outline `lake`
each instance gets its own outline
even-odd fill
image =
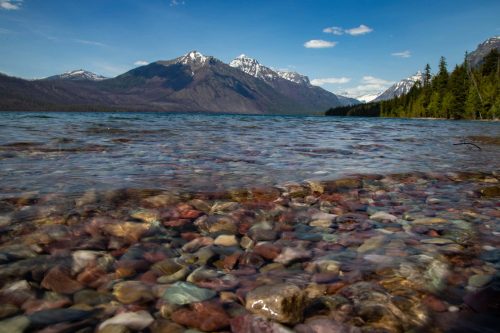
[[[500,136],[499,122],[436,121],[407,119],[311,117],[146,113],[9,113],[2,112],[0,119],[0,197],[15,196],[28,190],[43,193],[61,192],[71,194],[94,188],[101,190],[124,188],[157,188],[186,191],[211,191],[262,185],[278,185],[291,181],[301,181],[309,179],[332,179],[354,174],[384,174],[417,171],[426,172],[430,171],[439,172],[472,170],[477,171],[498,169],[500,165],[500,150],[498,146],[478,143],[480,150],[470,145],[454,145],[469,136]]]
[[[500,174],[499,123],[400,119],[137,113],[13,113],[0,113],[0,331],[89,332],[120,331],[183,332],[187,327],[209,332],[390,332],[494,332],[500,313]]]

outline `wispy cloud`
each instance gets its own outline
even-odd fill
[[[170,3],[170,5],[171,7],[180,5],[184,5],[185,3],[185,1],[183,0],[171,0]]]
[[[134,65],[138,66],[142,66],[147,65],[150,63],[148,62],[143,60],[139,60],[135,62],[134,61]]]
[[[343,35],[345,30],[340,27],[328,27],[322,30],[324,31],[322,32],[329,33],[336,35]]]
[[[375,96],[381,93],[391,86],[394,82],[380,78],[372,76],[364,76],[359,82],[358,86],[351,87],[337,93],[345,96],[357,98],[369,95]]]
[[[19,10],[21,7],[22,6],[23,0],[0,0],[0,8],[6,10]]]
[[[404,58],[410,58],[411,56],[411,51],[407,50],[400,52],[395,52],[391,54],[392,56]]]
[[[322,40],[310,40],[305,43],[304,42],[304,47],[309,48],[331,48],[337,45],[337,42],[334,42]]]
[[[313,79],[311,82],[312,85],[321,86],[325,84],[344,84],[350,82],[351,79],[346,77],[340,77],[338,78],[332,77],[330,78],[323,78]]]
[[[366,25],[362,24],[358,27],[357,27],[349,29],[344,29],[341,27],[334,26],[323,29],[323,32],[332,34],[336,35],[340,35],[347,34],[353,36],[355,36],[367,34],[373,31],[374,30]]]
[[[4,28],[0,28],[0,34],[11,34],[12,32],[13,31]]]
[[[361,82],[366,84],[381,85],[388,85],[393,83],[393,82],[379,78],[378,78],[371,76],[363,76]]]
[[[86,40],[82,39],[72,39],[72,41],[78,43],[83,44],[97,46],[102,47],[106,47],[109,46],[105,44],[97,41]]]
[[[373,29],[365,25],[362,24],[358,27],[345,30],[346,33],[353,36],[362,35],[369,33],[373,31]]]

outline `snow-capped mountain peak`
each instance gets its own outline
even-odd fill
[[[387,100],[407,94],[414,85],[418,82],[423,83],[424,77],[423,73],[419,70],[417,73],[411,76],[396,83],[390,87],[376,98],[375,97],[374,101],[380,101]]]
[[[308,77],[299,73],[291,71],[277,71],[277,74],[282,78],[289,81],[299,84],[310,85],[310,81]]]
[[[70,71],[57,75],[45,78],[50,80],[59,79],[65,80],[84,81],[99,81],[107,79],[106,77],[96,74],[92,72],[81,69]]]
[[[179,63],[186,65],[191,64],[199,65],[203,65],[207,62],[210,57],[205,56],[199,52],[195,50],[189,52],[180,58]]]
[[[290,71],[286,71],[274,70],[259,63],[256,59],[249,57],[244,54],[242,54],[236,58],[228,64],[232,67],[237,68],[250,75],[263,80],[267,82],[275,81],[281,79],[287,80],[295,83],[309,86],[310,82],[308,77],[295,72]]]
[[[242,54],[236,58],[228,64],[232,67],[237,68],[248,74],[257,78],[262,79],[267,82],[268,81],[273,80],[280,76],[271,69],[267,67],[262,65],[255,59],[249,57],[243,54]]]

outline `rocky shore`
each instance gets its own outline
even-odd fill
[[[495,332],[500,325],[500,200],[500,174],[495,171],[490,173],[421,173],[361,176],[322,182],[289,183],[279,187],[245,189],[218,193],[172,193],[167,191],[130,189],[105,192],[88,191],[75,199],[62,194],[40,195],[33,193],[0,201],[0,333],[35,332],[53,333],[74,332],[122,333],[127,332],[288,332],[311,333],[336,332]]]

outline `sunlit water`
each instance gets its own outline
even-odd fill
[[[260,185],[274,185],[289,181],[300,181],[308,179],[331,179],[355,173],[386,173],[416,171],[493,170],[500,167],[500,149],[494,145],[480,144],[481,150],[469,145],[454,145],[467,136],[500,136],[500,123],[396,119],[222,115],[146,113],[0,113],[0,185],[2,197],[15,196],[26,191],[77,193],[89,188],[110,189],[135,187],[193,191],[208,191]]]

